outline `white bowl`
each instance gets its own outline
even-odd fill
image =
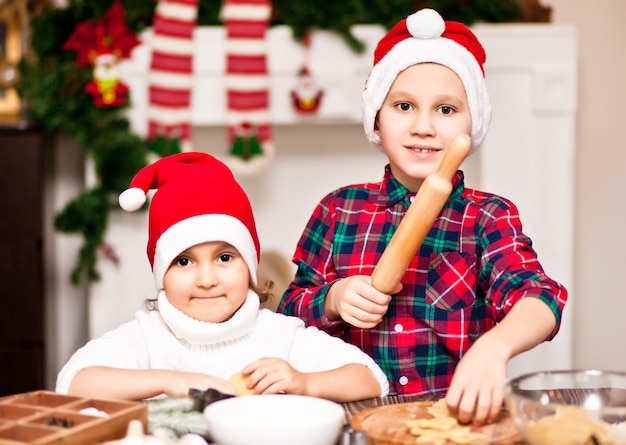
[[[220,445],[333,445],[337,443],[345,417],[345,412],[342,406],[337,403],[324,399],[306,396],[279,394],[272,395],[257,395],[241,396],[218,401],[207,406],[204,410],[204,414],[210,439]]]

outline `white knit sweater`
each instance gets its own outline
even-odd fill
[[[203,322],[191,318],[171,305],[162,291],[158,296],[159,310],[137,312],[134,320],[126,323],[98,338],[92,340],[75,352],[57,376],[56,392],[67,393],[72,379],[82,369],[93,366],[104,366],[128,369],[165,369],[204,373],[226,379],[256,359],[266,357],[280,357],[302,372],[311,372],[333,369],[349,363],[362,363],[372,370],[380,384],[381,396],[387,395],[389,388],[387,378],[377,364],[367,355],[358,348],[313,327],[305,327],[303,320],[259,308],[259,296],[251,291],[242,307],[227,321],[220,323]]]

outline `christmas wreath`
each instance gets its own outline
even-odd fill
[[[109,212],[117,206],[117,197],[128,185],[134,174],[146,165],[151,154],[162,156],[181,150],[176,138],[144,139],[133,133],[123,112],[129,104],[125,87],[112,73],[111,59],[126,57],[136,42],[136,35],[151,25],[157,4],[156,0],[69,0],[65,8],[46,8],[31,18],[29,53],[19,64],[21,79],[17,90],[28,105],[29,118],[38,122],[49,132],[60,132],[76,140],[92,163],[97,179],[97,184],[75,197],[55,216],[54,225],[60,232],[81,234],[84,240],[71,279],[76,285],[83,279],[96,282],[100,277],[97,268],[98,251],[103,247]],[[432,7],[440,11],[445,18],[470,24],[476,21],[500,22],[516,20],[521,11],[515,0],[438,0],[426,1],[404,0],[318,0],[314,2],[302,2],[290,0],[273,0],[270,25],[282,24],[290,26],[296,39],[302,40],[311,29],[323,29],[339,33],[353,50],[360,51],[363,45],[350,32],[351,25],[359,23],[381,24],[390,27],[413,10],[423,7]],[[199,0],[197,26],[222,25],[220,16],[221,0]],[[109,248],[109,257],[115,259]],[[122,8],[113,7],[117,2]]]

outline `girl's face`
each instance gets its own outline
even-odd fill
[[[464,86],[456,73],[445,66],[433,63],[422,63],[412,66],[401,72],[396,78],[378,114],[376,130],[381,139],[384,152],[389,159],[391,170],[395,178],[411,191],[416,192],[426,177],[437,170],[443,158],[445,150],[456,136],[462,133],[471,134],[471,117]]]
[[[235,248],[227,243],[219,241],[198,244],[184,251],[176,257],[164,275],[164,286],[165,292],[171,304],[189,316],[197,320],[216,323],[226,321],[236,312],[246,299],[249,287],[249,269],[243,258]]]

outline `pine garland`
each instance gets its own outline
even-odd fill
[[[132,133],[127,120],[122,114],[123,107],[110,109],[94,106],[90,96],[84,92],[84,87],[92,78],[91,67],[77,67],[75,53],[63,50],[62,46],[79,23],[88,20],[99,20],[112,4],[113,0],[86,1],[71,1],[65,9],[49,9],[31,20],[31,48],[34,58],[21,60],[20,67],[22,79],[18,87],[19,95],[29,103],[29,117],[38,122],[49,132],[60,132],[74,138],[93,161],[98,184],[70,201],[55,217],[55,228],[61,232],[82,234],[84,241],[79,253],[78,263],[73,270],[71,279],[74,284],[79,284],[83,275],[92,282],[101,278],[96,267],[98,249],[105,235],[112,198],[127,187],[133,175],[146,164],[150,148],[148,143]],[[127,11],[126,19],[129,27],[137,32],[150,25],[155,3],[151,1],[132,1],[133,8]]]
[[[351,26],[355,24],[379,24],[388,29],[412,12],[425,7],[436,9],[447,20],[457,21],[470,25],[478,21],[491,22],[502,22],[522,20],[522,10],[516,0],[328,0],[305,1],[283,0],[273,0],[275,10],[273,24],[281,23],[290,26],[296,39],[301,40],[310,29],[320,29],[332,31],[342,36],[346,44],[353,50],[359,52],[364,48],[364,44],[351,34]]]
[[[107,228],[109,212],[116,207],[117,195],[126,188],[135,173],[146,165],[150,152],[162,156],[179,150],[176,141],[146,141],[131,132],[128,120],[122,114],[128,105],[112,109],[94,106],[89,95],[84,92],[84,87],[92,78],[91,67],[77,67],[75,53],[61,49],[79,22],[100,20],[115,0],[69,0],[68,6],[62,9],[49,8],[31,20],[31,51],[34,57],[23,58],[20,63],[21,81],[18,87],[19,95],[29,103],[29,117],[38,122],[49,132],[60,132],[76,140],[85,153],[93,162],[98,184],[75,197],[55,217],[55,228],[61,232],[81,234],[85,238],[70,280],[77,285],[85,278],[89,281],[97,281],[100,277],[97,267],[98,250],[102,244]],[[496,22],[516,20],[521,12],[515,0],[434,0],[430,1],[400,0],[318,0],[314,1],[274,0],[272,25],[282,24],[290,26],[296,39],[301,40],[310,29],[321,29],[337,32],[354,51],[361,51],[364,45],[350,33],[351,25],[359,23],[380,24],[388,28],[414,10],[428,6],[439,10],[446,19],[462,21],[468,25],[478,20]],[[137,33],[150,26],[156,5],[156,0],[122,0],[128,27]],[[222,0],[201,0],[198,13],[198,26],[222,25],[219,15]]]

